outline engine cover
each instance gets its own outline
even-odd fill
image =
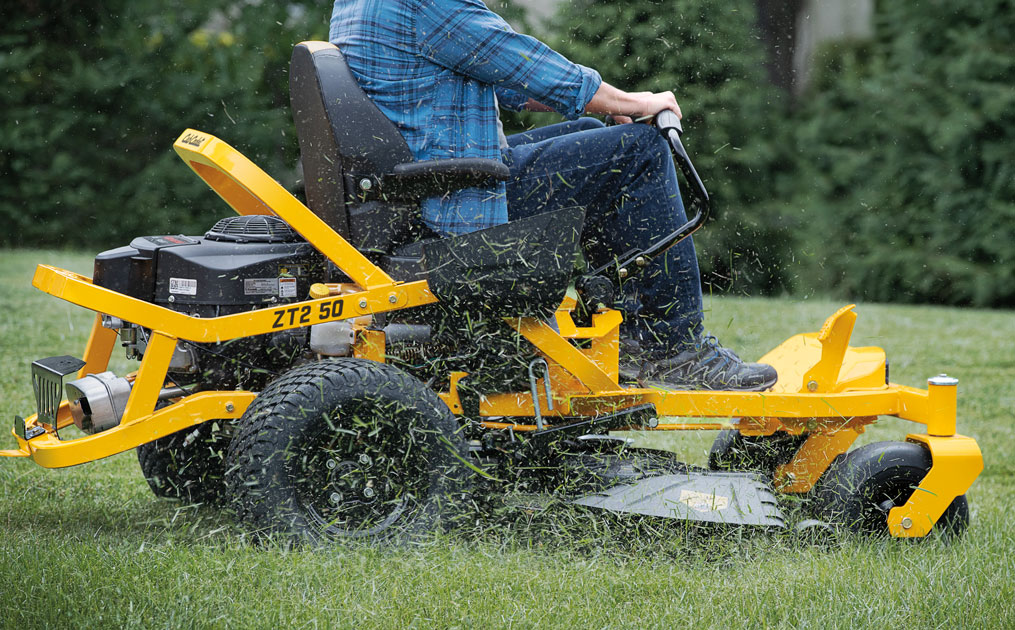
[[[204,239],[190,246],[164,248],[159,251],[153,290],[153,302],[170,305],[176,310],[188,310],[187,305],[223,307],[223,314],[237,306],[247,307],[267,303],[290,302],[307,297],[312,281],[320,281],[323,269],[322,256],[308,243],[241,243],[219,242]]]
[[[307,298],[311,283],[325,281],[326,266],[322,255],[306,241],[287,239],[282,242],[259,242],[225,237],[213,230],[204,237],[174,236],[148,236],[135,238],[129,246],[106,251],[96,256],[93,280],[97,285],[175,310],[206,317],[230,314],[275,303],[285,303]]]

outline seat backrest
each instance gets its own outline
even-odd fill
[[[311,41],[298,44],[293,51],[290,68],[290,101],[300,146],[306,196],[309,208],[356,247],[383,251],[399,239],[400,223],[406,214],[404,204],[391,204],[389,222],[385,227],[376,225],[378,216],[389,212],[386,202],[374,201],[358,204],[358,211],[347,206],[357,191],[345,190],[349,184],[391,173],[395,165],[413,162],[412,153],[396,126],[377,108],[357,82],[340,50],[331,43]]]

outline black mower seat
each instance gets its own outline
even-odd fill
[[[395,125],[376,107],[359,85],[339,49],[331,43],[310,41],[297,44],[292,54],[290,70],[290,100],[300,146],[308,207],[360,251],[376,255],[377,262],[397,279],[411,279],[421,271],[417,264],[421,249],[411,244],[434,234],[423,225],[419,208],[420,199],[442,195],[465,187],[486,186],[510,176],[507,167],[501,161],[475,158],[415,162],[411,151]]]

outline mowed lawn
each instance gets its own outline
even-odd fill
[[[419,547],[395,549],[337,548],[321,552],[251,545],[219,511],[154,498],[142,477],[133,451],[67,470],[46,470],[21,458],[0,461],[0,627],[414,628],[758,628],[762,627],[919,629],[923,628],[1015,628],[1015,312],[862,304],[852,345],[879,345],[888,350],[893,381],[924,388],[926,378],[944,371],[959,379],[959,430],[978,439],[987,466],[969,494],[973,520],[964,538],[956,543],[848,540],[833,549],[809,548],[784,535],[736,532],[713,538],[667,523],[644,526],[584,514],[531,510],[531,522],[521,517],[502,525],[490,521]],[[33,359],[60,354],[81,355],[93,314],[31,288],[33,266],[41,261],[90,274],[90,255],[31,250],[0,250],[0,448],[13,446],[8,427],[13,415],[34,413],[28,366]],[[841,304],[827,301],[708,297],[708,329],[746,358],[756,358],[793,333],[816,330]],[[714,433],[638,437],[644,443],[674,449],[690,462],[703,463]],[[863,436],[863,441],[898,439],[920,426],[887,418]],[[119,358],[112,367],[122,375],[131,365]]]

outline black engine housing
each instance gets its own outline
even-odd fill
[[[204,317],[224,315],[278,303],[289,303],[307,296],[311,283],[325,281],[326,267],[323,257],[315,248],[289,229],[287,234],[262,240],[252,240],[257,236],[242,233],[226,234],[216,230],[226,222],[235,223],[235,219],[257,219],[256,223],[282,223],[279,218],[258,216],[224,219],[203,237],[178,236],[147,236],[135,238],[130,245],[101,253],[95,259],[93,281],[96,285],[175,310]],[[249,229],[255,221],[240,223]]]
[[[272,216],[243,216],[222,219],[204,236],[147,236],[134,238],[130,245],[102,252],[95,258],[93,280],[96,285],[180,312],[199,317],[215,317],[298,301],[307,297],[312,283],[328,281],[329,267],[321,254],[280,219]],[[197,367],[191,366],[184,372],[169,371],[176,382],[197,382],[205,387],[221,389],[239,386],[256,390],[275,372],[289,366],[306,348],[306,330],[296,330],[208,344],[181,341],[187,348],[195,350]]]

